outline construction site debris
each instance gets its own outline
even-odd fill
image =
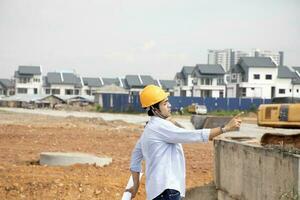
[[[140,136],[143,130],[143,125],[130,124],[120,120],[102,122],[101,118],[91,119],[70,117],[66,118],[62,117],[53,117],[44,115],[20,114],[5,112],[0,112],[0,199],[12,200],[19,199],[38,199],[49,200],[58,199],[71,200],[78,199],[101,200],[120,200],[124,191],[124,187],[126,184],[130,175],[129,171],[131,150]],[[186,160],[187,176],[186,180],[187,188],[200,186],[213,181],[213,167],[212,160],[213,156],[212,143],[206,144],[184,144],[184,148]],[[106,155],[110,157],[114,160],[110,165],[103,167],[99,167],[94,165],[80,164],[69,166],[42,166],[38,165],[39,153],[44,151],[52,152],[59,151],[65,152],[78,151],[88,153],[92,153],[98,156]],[[145,181],[142,177],[139,193],[134,200],[145,200]]]
[[[265,133],[261,138],[261,145],[266,147],[279,149],[293,153],[300,154],[300,133],[292,134],[271,133]]]

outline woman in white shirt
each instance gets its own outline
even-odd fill
[[[179,200],[185,196],[185,159],[181,143],[206,142],[223,133],[235,130],[240,127],[241,121],[238,114],[230,122],[223,127],[219,127],[210,129],[194,130],[187,130],[180,127],[175,121],[171,119],[171,106],[168,100],[168,93],[164,92],[160,87],[153,85],[148,85],[140,92],[140,101],[143,108],[147,109],[148,114],[151,118],[146,125],[143,133],[137,143],[132,153],[130,169],[133,177],[134,186],[127,190],[132,194],[132,198],[135,197],[139,187],[139,175],[141,171],[141,164],[142,160],[145,160],[146,167],[145,171],[146,179],[146,186],[147,200]]]

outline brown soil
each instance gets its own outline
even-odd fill
[[[294,149],[298,151],[299,153],[300,149],[300,133],[295,134],[291,134],[287,135],[278,133],[266,133],[262,136],[261,140],[261,144],[264,146],[271,147],[277,147],[288,150],[290,149],[290,150]]]
[[[78,118],[72,117],[63,118],[38,115],[20,114],[16,114],[0,112],[0,199],[14,200],[17,199],[39,199],[46,200],[61,199],[68,200],[81,199],[85,200],[87,199],[120,200],[130,175],[129,170],[130,156],[133,148],[143,129],[142,126],[131,124],[121,121],[105,121],[101,119]],[[187,176],[186,180],[187,188],[196,187],[211,182],[213,171],[212,169],[213,149],[211,142],[207,144],[192,144],[184,145],[187,167]],[[39,153],[47,151],[74,152],[90,153],[99,156],[107,156],[113,158],[113,162],[109,166],[99,167],[92,165],[75,165],[67,167],[58,167],[42,166],[38,165]],[[138,194],[136,200],[145,200],[145,177],[143,177],[140,189]]]

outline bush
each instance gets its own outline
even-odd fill
[[[97,103],[95,109],[97,112],[101,112],[102,111],[102,107],[98,104]]]
[[[251,112],[257,112],[257,108],[258,109],[256,104],[252,104],[249,109],[248,111]]]
[[[241,112],[240,110],[221,110],[217,109],[219,110],[212,111],[208,113],[209,115],[224,116],[234,116]]]
[[[133,114],[140,113],[131,105],[130,105],[126,108],[125,112],[128,113]]]

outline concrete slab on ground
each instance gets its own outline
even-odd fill
[[[112,162],[112,158],[103,158],[99,157],[89,154],[73,152],[42,152],[40,155],[40,164],[42,165],[55,166],[67,166],[75,164],[95,164],[98,166],[102,167],[106,165],[108,165]]]

